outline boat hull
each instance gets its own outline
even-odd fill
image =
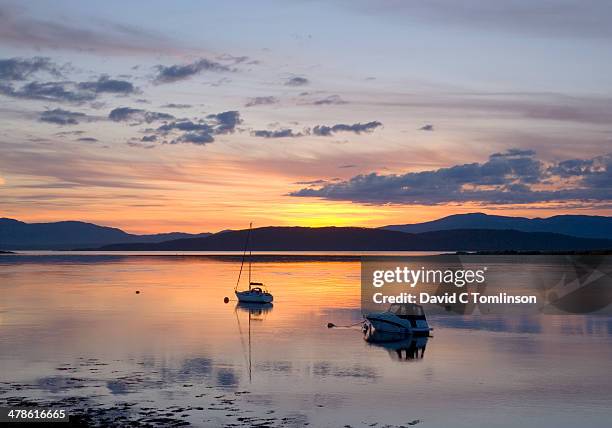
[[[236,296],[239,302],[244,303],[256,303],[265,304],[273,302],[273,297],[270,293],[262,292],[257,292],[249,290],[243,291],[235,291]]]
[[[369,336],[385,338],[384,341],[389,341],[398,340],[409,335],[429,335],[431,329],[428,325],[426,320],[416,320],[415,325],[409,320],[401,318],[389,312],[382,312],[378,313],[372,313],[365,316],[364,327],[364,333]]]

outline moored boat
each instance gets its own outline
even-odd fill
[[[247,303],[270,304],[273,300],[273,295],[267,290],[262,282],[253,282],[251,279],[252,274],[251,251],[249,245],[252,226],[251,222],[249,228],[243,254],[240,270],[235,288],[235,294],[239,302]],[[238,289],[245,261],[247,250],[249,251],[248,260],[248,289],[240,291]]]
[[[392,304],[387,311],[379,312],[373,312],[365,315],[365,320],[363,326],[364,333],[370,337],[375,336],[387,338],[388,341],[396,340],[409,335],[428,335],[432,329],[429,326],[422,306],[415,304]]]

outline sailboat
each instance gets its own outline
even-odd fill
[[[267,291],[263,283],[259,282],[254,282],[251,280],[252,270],[251,264],[252,253],[249,246],[252,227],[252,223],[250,223],[242,258],[240,270],[235,288],[235,294],[239,302],[265,304],[273,302],[273,295]],[[248,266],[248,290],[240,291],[238,289],[243,269],[247,251],[247,248],[249,253]]]

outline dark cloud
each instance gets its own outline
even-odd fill
[[[96,94],[89,91],[80,91],[73,82],[31,82],[17,88],[10,84],[0,84],[0,94],[15,98],[74,103],[80,103],[96,99]]]
[[[323,185],[328,183],[328,181],[327,180],[317,179],[319,180],[301,181],[296,182],[293,184],[302,185],[310,185],[308,186],[317,185]]]
[[[203,145],[214,142],[214,137],[210,134],[206,132],[188,132],[169,142],[171,144],[186,143],[190,143],[198,145]]]
[[[174,121],[160,126],[157,130],[165,133],[170,132],[175,130],[188,132],[191,131],[204,131],[212,133],[214,129],[209,124],[203,121],[195,122],[185,119]]]
[[[341,105],[348,104],[348,102],[344,100],[338,95],[332,95],[322,99],[316,100],[311,103],[314,105]]]
[[[351,125],[345,124],[337,124],[332,126],[320,125],[313,127],[312,132],[314,135],[323,136],[329,136],[334,134],[338,132],[352,132],[358,134],[365,132],[371,132],[378,127],[382,126],[382,123],[378,121],[373,121],[365,123],[356,123]]]
[[[371,132],[383,124],[377,121],[371,121],[373,122],[361,123],[356,123],[351,125],[343,124],[337,124],[332,126],[318,125],[312,128],[306,128],[302,131],[296,131],[286,128],[278,130],[255,130],[250,133],[255,137],[270,138],[301,137],[306,135],[325,136],[330,136],[338,132],[353,132],[359,134],[365,132]]]
[[[116,122],[127,121],[142,123],[142,122],[151,123],[155,121],[170,120],[176,119],[174,116],[166,113],[147,111],[142,109],[138,109],[126,107],[120,107],[112,110],[109,114],[109,119]]]
[[[125,95],[136,92],[135,87],[129,82],[121,80],[110,79],[108,76],[101,76],[97,81],[77,82],[68,81],[46,82],[29,82],[17,88],[10,83],[0,83],[0,94],[10,97],[28,99],[72,103],[81,103],[95,100],[100,94],[109,93]]]
[[[168,103],[161,106],[163,108],[181,109],[190,108],[193,106],[189,104],[172,103]]]
[[[202,58],[202,59],[189,64],[181,65],[174,65],[168,66],[158,65],[156,68],[158,72],[154,79],[154,83],[161,84],[174,82],[187,79],[204,71],[223,72],[233,71],[233,69],[221,63]]]
[[[214,129],[215,134],[220,134],[233,133],[237,125],[242,123],[242,120],[238,111],[228,111],[220,113],[207,115],[207,118],[217,123]]]
[[[70,136],[76,136],[81,135],[85,133],[85,131],[79,130],[74,130],[70,131],[61,131],[54,134],[56,136],[63,136],[61,137]]]
[[[81,90],[90,91],[96,93],[111,93],[128,95],[135,92],[136,90],[133,84],[129,81],[112,79],[105,75],[102,75],[97,81],[83,82],[79,83],[78,86]]]
[[[506,152],[492,154],[487,162],[456,165],[448,168],[397,175],[381,175],[377,173],[356,176],[346,181],[305,188],[292,193],[293,196],[316,197],[333,200],[346,200],[356,202],[379,204],[391,203],[432,205],[437,204],[472,202],[487,204],[523,204],[558,201],[582,201],[609,202],[612,198],[612,153],[590,159],[573,159],[551,164],[536,160],[534,151],[513,149]]]
[[[307,78],[298,76],[296,76],[286,80],[284,84],[287,86],[304,86],[309,84],[310,82]]]
[[[91,137],[80,137],[82,138],[78,138],[77,141],[84,142],[98,142],[99,140],[95,138]]]
[[[79,120],[85,119],[86,117],[85,113],[74,112],[57,108],[58,109],[49,110],[42,112],[39,117],[39,121],[61,125],[75,125],[79,123]]]
[[[250,98],[245,105],[245,107],[250,107],[260,105],[269,105],[278,103],[279,100],[276,97],[272,96],[262,96],[258,97]]]
[[[290,129],[282,129],[278,130],[255,130],[251,132],[252,136],[267,138],[277,138],[300,137],[304,135],[300,132],[296,133],[296,132]]]
[[[18,58],[0,59],[0,81],[21,81],[26,79],[39,72],[44,71],[57,77],[61,76],[60,68],[48,58],[42,57],[34,57],[32,58]]]
[[[226,134],[233,133],[242,120],[238,111],[228,111],[206,116],[206,118],[195,121],[184,119],[174,120],[164,124],[153,130],[150,130],[149,135],[145,136],[142,141],[158,141],[164,144],[169,144],[190,143],[198,145],[203,145],[214,142],[215,135]]]
[[[419,128],[419,130],[424,131],[434,131],[434,125],[432,124],[425,124]]]

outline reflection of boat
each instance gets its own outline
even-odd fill
[[[251,251],[249,247],[249,243],[252,226],[251,222],[248,232],[244,250],[239,274],[235,289],[235,294],[239,302],[258,303],[263,304],[273,302],[273,295],[267,291],[263,283],[251,281]],[[247,249],[249,249],[248,290],[238,291],[238,287],[240,280],[246,255]]]
[[[249,313],[249,314],[253,320],[259,320],[263,319],[262,315],[269,313],[273,308],[273,303],[259,303],[243,302],[239,302],[235,305],[237,309]]]
[[[424,354],[428,340],[428,336],[420,336],[416,337],[411,335],[402,340],[389,342],[381,339],[376,332],[371,335],[366,335],[365,339],[373,346],[385,348],[388,352],[391,358],[398,361],[409,361],[418,360],[424,358]]]
[[[363,326],[365,335],[372,335],[378,332],[378,336],[389,341],[397,340],[408,335],[428,335],[431,330],[429,326],[422,306],[415,304],[392,304],[387,311],[381,312],[375,312],[365,315],[365,320]]]
[[[245,352],[245,347],[240,319],[238,311],[248,312],[249,317],[248,320],[248,349],[247,360],[246,362],[248,367],[249,381],[252,381],[252,357],[251,334],[251,321],[263,321],[266,314],[272,311],[273,307],[273,303],[263,303],[239,302],[236,305],[235,312],[241,341],[243,349]]]

